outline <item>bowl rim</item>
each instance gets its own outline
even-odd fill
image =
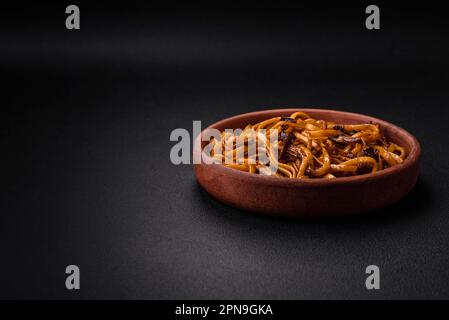
[[[287,113],[291,113],[300,111],[312,113],[317,112],[345,115],[367,119],[380,124],[381,128],[386,127],[394,128],[394,130],[409,138],[411,142],[411,148],[404,162],[393,167],[362,175],[346,177],[339,177],[335,179],[326,179],[322,178],[310,179],[283,179],[278,177],[266,176],[242,171],[227,167],[221,164],[207,164],[203,162],[194,166],[210,166],[226,175],[231,175],[237,178],[243,178],[255,183],[280,187],[317,187],[346,184],[358,184],[383,179],[403,172],[416,165],[420,158],[421,154],[421,146],[417,139],[410,133],[404,129],[394,124],[378,118],[363,114],[329,109],[313,108],[283,108],[281,109],[270,109],[251,112],[232,116],[216,122],[210,125],[205,129],[201,133],[196,139],[200,139],[204,131],[210,129],[223,125],[224,123],[236,120],[242,120],[247,117],[258,116],[275,112],[280,114]],[[202,158],[204,156],[210,158],[204,151],[200,140]]]

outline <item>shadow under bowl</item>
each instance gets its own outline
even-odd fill
[[[405,130],[391,123],[370,116],[353,113],[321,109],[298,109],[278,109],[261,111],[243,114],[228,118],[213,124],[206,129],[216,129],[220,130],[242,128],[249,123],[253,124],[277,116],[286,116],[298,111],[303,111],[315,118],[342,124],[355,124],[372,122],[380,125],[381,131],[388,140],[404,147],[407,153],[407,157],[402,164],[372,173],[362,175],[329,179],[292,179],[267,176],[245,172],[226,167],[220,164],[209,164],[203,163],[194,165],[195,174],[198,182],[211,196],[227,204],[237,208],[253,212],[272,215],[305,218],[334,217],[358,214],[382,208],[398,201],[411,191],[417,180],[419,172],[419,162],[421,151],[419,143],[416,138]],[[201,148],[205,146],[206,142],[201,142]],[[209,157],[203,153],[202,157]],[[202,139],[200,134],[197,139]]]

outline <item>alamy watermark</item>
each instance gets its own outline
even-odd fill
[[[370,265],[366,267],[365,272],[365,273],[369,275],[366,279],[365,281],[365,285],[366,289],[371,290],[379,290],[380,288],[380,270],[378,266],[374,265]]]
[[[365,27],[369,30],[379,30],[380,28],[380,10],[378,6],[374,5],[370,5],[366,7],[365,12],[365,13],[370,15],[365,19]]]
[[[65,270],[65,273],[68,274],[67,279],[66,277],[65,285],[68,290],[79,290],[80,288],[80,270],[78,266],[76,265],[68,265]]]
[[[69,30],[79,30],[80,28],[80,10],[78,6],[76,5],[69,5],[66,7],[65,14],[69,14],[66,19],[65,24],[66,28]]]
[[[266,169],[261,171],[268,175],[274,174],[277,170],[278,164],[278,146],[279,130],[275,129],[259,129],[255,130],[251,128],[245,129],[223,129],[224,135],[220,130],[212,128],[201,131],[201,121],[193,121],[192,129],[192,140],[189,131],[183,128],[178,128],[173,130],[170,135],[170,141],[175,142],[170,151],[170,159],[172,163],[176,165],[183,164],[214,164],[218,163],[225,164],[241,164],[245,163],[249,165],[255,164],[262,165],[266,165]],[[193,152],[191,152],[191,147],[193,141]]]

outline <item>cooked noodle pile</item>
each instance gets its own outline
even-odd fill
[[[402,163],[407,155],[404,148],[394,143],[387,141],[381,133],[377,124],[359,124],[345,125],[312,118],[304,112],[296,112],[287,117],[275,117],[253,125],[249,124],[243,130],[240,135],[236,136],[225,131],[221,133],[221,141],[212,138],[212,146],[210,154],[214,160],[232,168],[252,173],[299,179],[316,178],[332,178],[372,173]],[[257,142],[258,151],[264,151],[267,155],[267,160],[263,162],[259,155],[249,155],[249,143],[252,139]],[[277,146],[270,145],[270,136],[273,132],[277,132]],[[275,166],[276,170],[270,170],[270,165]],[[237,143],[238,138],[243,139],[241,144]]]

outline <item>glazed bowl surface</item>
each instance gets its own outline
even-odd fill
[[[333,179],[291,179],[267,176],[245,172],[226,167],[220,164],[207,164],[203,162],[194,166],[195,174],[198,182],[211,196],[227,204],[240,209],[257,213],[302,218],[312,218],[344,216],[364,213],[385,207],[400,200],[411,191],[417,180],[419,172],[419,162],[421,151],[420,145],[416,138],[404,129],[383,120],[361,114],[323,109],[292,108],[261,111],[243,114],[228,118],[210,125],[207,129],[214,128],[220,130],[242,128],[249,123],[253,124],[272,117],[281,116],[287,116],[297,111],[302,111],[317,119],[321,119],[341,124],[374,123],[379,124],[381,131],[388,140],[404,147],[408,155],[403,163],[374,173],[348,177],[341,177]],[[206,142],[202,142],[201,147],[205,146]]]

